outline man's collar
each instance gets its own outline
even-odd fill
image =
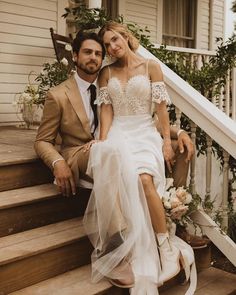
[[[75,72],[74,76],[78,86],[80,90],[80,92],[84,92],[83,93],[87,91],[90,85],[93,84],[97,87],[97,78],[93,83],[87,82],[89,81],[86,81],[79,76],[77,72]]]

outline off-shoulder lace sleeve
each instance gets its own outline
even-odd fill
[[[95,101],[94,103],[98,105],[99,106],[104,103],[105,104],[112,104],[110,97],[108,93],[107,87],[101,87],[99,92],[98,97]]]
[[[168,93],[164,82],[162,81],[158,81],[160,82],[153,82],[151,83],[152,93],[152,101],[155,103],[162,103],[160,102],[165,101],[167,105],[171,104],[171,101]]]

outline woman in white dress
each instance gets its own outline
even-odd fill
[[[99,139],[91,147],[90,156],[87,173],[94,179],[94,186],[84,218],[85,229],[95,249],[92,255],[92,278],[95,282],[106,276],[115,285],[122,287],[131,288],[131,294],[149,295],[158,294],[157,286],[168,280],[179,272],[181,255],[180,251],[169,238],[164,211],[161,198],[165,190],[165,179],[164,160],[171,166],[174,153],[171,146],[169,123],[169,118],[166,106],[170,101],[163,80],[162,72],[158,63],[152,60],[147,60],[135,53],[139,45],[138,41],[128,30],[125,26],[114,22],[109,22],[100,30],[99,34],[103,41],[108,54],[117,60],[111,65],[105,67],[101,70],[98,80],[100,92],[97,102],[100,107],[100,132]],[[155,127],[152,116],[152,107],[153,103],[162,127],[163,140]]]

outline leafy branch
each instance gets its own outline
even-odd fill
[[[177,52],[179,53],[167,50],[165,46],[160,46],[160,48],[156,48],[150,40],[150,32],[147,27],[143,28],[133,22],[125,22],[128,28],[140,42],[140,44],[148,50],[197,90],[208,99],[212,101],[213,98],[217,100],[221,94],[222,88],[225,84],[229,70],[236,66],[236,36],[232,36],[225,44],[221,38],[217,38],[218,46],[216,51],[216,55],[211,57],[208,62],[202,56],[202,67],[198,68],[196,60],[192,61],[189,53]],[[111,20],[105,9],[89,9],[78,0],[76,2],[77,6],[73,8],[66,8],[63,17],[73,20],[77,29],[92,30],[96,30],[102,27],[107,21]],[[198,154],[205,154],[207,145],[206,142],[206,133],[198,127],[196,133],[196,146]],[[222,164],[223,164],[223,153],[221,147],[215,142],[213,142],[213,153],[215,153]],[[230,157],[229,164],[233,177],[233,181],[236,181],[236,159]],[[181,127],[190,132],[190,122],[189,118],[182,114],[181,121]],[[176,118],[174,106],[170,106],[170,117],[173,122]],[[119,16],[114,20],[120,23],[124,23],[124,19],[123,16]],[[236,11],[236,1],[234,1],[232,10]]]

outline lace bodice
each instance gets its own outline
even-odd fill
[[[145,114],[150,114],[152,107],[152,103],[159,103],[162,101],[166,101],[169,105],[170,99],[167,92],[165,87],[164,82],[153,82],[151,83],[147,75],[134,75],[124,86],[121,82],[117,77],[113,77],[109,79],[107,87],[102,87],[97,100],[97,104],[100,105],[103,103],[108,104],[112,104],[115,117],[116,116],[138,115]]]

